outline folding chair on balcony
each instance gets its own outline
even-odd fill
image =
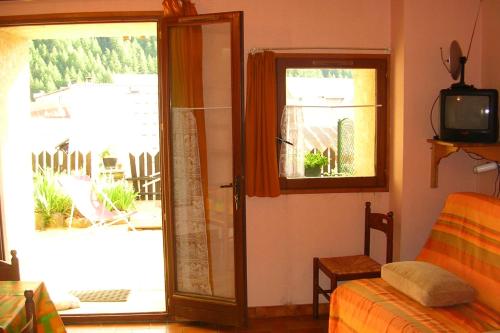
[[[104,192],[101,191],[94,185],[89,176],[83,176],[60,176],[59,183],[63,189],[72,199],[72,207],[69,222],[69,227],[71,228],[73,220],[75,208],[87,219],[92,223],[92,227],[110,226],[124,220],[128,225],[129,229],[136,231],[135,227],[130,223],[130,216],[136,212],[123,212],[119,210],[107,196]],[[105,203],[98,200],[98,194],[102,198]],[[106,204],[112,207],[112,211],[108,210]]]

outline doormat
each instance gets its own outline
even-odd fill
[[[68,292],[78,298],[82,302],[126,302],[128,298],[130,290],[126,289],[119,289],[115,290],[96,290],[74,291]]]

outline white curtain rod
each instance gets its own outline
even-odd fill
[[[172,110],[184,111],[199,110],[207,110],[226,109],[230,109],[233,107],[229,106],[219,106],[215,107],[172,107]]]
[[[254,53],[264,51],[274,51],[297,50],[329,50],[350,51],[375,51],[388,53],[392,52],[390,48],[374,48],[352,47],[274,47],[272,48],[251,48],[250,53]]]
[[[300,107],[307,108],[356,108],[375,107],[382,107],[382,105],[380,104],[375,104],[371,105],[344,105],[330,106],[310,105],[285,105],[285,109],[287,107],[292,107],[296,108]]]

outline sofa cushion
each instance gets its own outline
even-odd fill
[[[422,304],[422,305],[435,307],[440,306],[449,306],[458,304],[471,302],[474,298],[475,290],[465,282],[455,275],[435,265],[429,263],[416,261],[404,261],[386,264],[382,266],[381,276],[385,281],[398,290]]]

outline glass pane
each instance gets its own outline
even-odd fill
[[[282,144],[280,156],[280,175],[289,178],[320,177],[370,177],[375,175],[376,111],[376,69],[288,68],[286,72],[286,106],[282,113],[281,126],[282,138],[287,141]]]
[[[172,196],[175,240],[176,290],[183,292],[231,298],[235,297],[234,268],[233,207],[232,136],[230,23],[217,23],[198,27],[174,27],[169,30],[169,59],[171,71],[171,134],[173,158],[172,172],[173,190]]]

